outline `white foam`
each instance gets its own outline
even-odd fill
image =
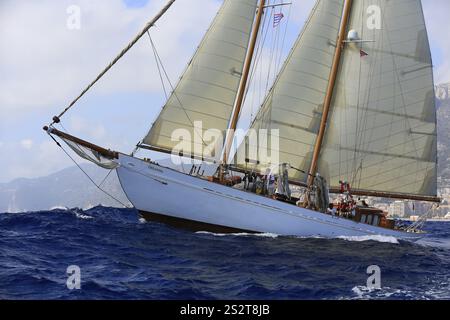
[[[76,217],[80,219],[84,219],[86,220],[91,219],[95,218],[94,217],[78,213],[75,213]]]
[[[395,289],[388,287],[383,287],[379,289],[373,288],[369,288],[365,286],[357,286],[352,288],[352,292],[356,295],[355,299],[371,299],[375,298],[384,299],[390,299],[393,295],[397,295],[401,297],[413,297],[411,291]]]
[[[62,206],[55,206],[51,208],[50,207],[50,211],[59,210],[65,210],[65,211],[69,210],[69,208]]]
[[[353,288],[352,287],[352,292],[358,297],[356,298],[362,299],[366,297],[372,293],[377,289],[365,287],[366,286],[357,286]],[[380,290],[379,288],[378,290]]]
[[[144,219],[144,218],[140,218],[139,221],[139,223],[144,224],[148,222]]]
[[[83,206],[83,210],[87,211],[88,210],[92,209],[96,207],[96,205],[91,204],[87,204],[84,208]],[[98,205],[101,206],[101,204]]]
[[[84,211],[80,209],[71,209],[67,207],[61,206],[55,206],[51,208],[50,211],[58,210],[62,210],[67,211],[74,214],[77,218],[86,220],[91,219],[95,218],[94,217],[84,214]]]
[[[87,220],[92,219],[94,219],[94,217],[84,214],[84,212],[83,211],[78,209],[73,209],[75,210],[69,210],[79,219]]]
[[[203,231],[199,231],[201,232],[195,232],[198,234],[203,234],[210,235],[218,237],[234,236],[243,237],[254,237],[273,238],[277,238],[280,236],[275,234],[269,233],[258,233],[254,234],[250,233],[234,233],[228,234],[214,233]]]
[[[340,239],[347,241],[360,242],[371,241],[375,241],[385,243],[399,244],[399,242],[397,238],[391,236],[373,235],[369,235],[365,236],[342,236],[337,238]]]

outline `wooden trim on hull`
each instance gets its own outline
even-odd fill
[[[148,222],[156,222],[165,224],[175,228],[182,229],[194,232],[200,232],[200,231],[224,234],[243,233],[256,234],[260,232],[258,232],[240,229],[205,223],[186,219],[173,217],[165,215],[153,213],[148,212],[139,210],[140,215]]]

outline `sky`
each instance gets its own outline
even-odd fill
[[[73,164],[42,130],[43,125],[48,124],[52,117],[64,109],[73,98],[78,95],[156,13],[165,4],[166,0],[0,0],[0,184],[19,178],[31,178],[48,175]],[[63,118],[63,125],[71,133],[102,146],[129,153],[147,132],[159,113],[165,100],[153,54],[148,38],[144,38]],[[152,36],[172,82],[177,82],[221,4],[222,0],[178,0],[151,32]],[[422,0],[433,55],[435,80],[436,84],[450,82],[450,26],[448,22],[449,0]],[[291,14],[283,22],[287,32],[286,41],[281,49],[284,55],[298,35],[315,1],[311,0],[292,0],[292,6],[283,12]],[[79,27],[72,18],[78,11],[80,19]]]

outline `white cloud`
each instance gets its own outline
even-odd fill
[[[29,139],[25,139],[21,141],[20,144],[23,148],[27,150],[31,150],[33,146],[33,140]]]
[[[434,48],[435,80],[436,84],[450,82],[450,25],[448,22],[448,12],[450,12],[450,1],[446,0],[423,0],[424,10],[431,47]]]
[[[139,10],[126,8],[121,0],[86,0],[56,1],[52,0],[34,1],[21,1],[3,0],[0,4],[0,70],[2,74],[0,80],[0,104],[3,110],[14,112],[38,108],[60,106],[61,108],[95,77],[162,6],[166,2],[162,0],[150,1],[146,7]],[[187,62],[178,57],[189,56],[193,49],[188,40],[201,37],[213,17],[218,5],[217,1],[205,0],[183,0],[177,2],[152,32],[154,39],[171,74],[179,73]],[[160,84],[148,39],[144,38],[129,53],[93,90],[103,94],[123,92],[160,91]],[[81,27],[80,31],[67,29],[67,8],[74,4],[81,8]]]
[[[98,124],[79,116],[73,115],[69,118],[70,132],[76,135],[88,137],[96,141],[102,141],[107,135],[106,129],[102,124]]]

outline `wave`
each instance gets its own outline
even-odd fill
[[[139,215],[135,210],[97,207],[87,211],[78,208],[14,215],[0,215],[0,246],[4,252],[0,257],[0,278],[3,282],[0,293],[4,298],[59,299],[239,299],[247,300],[268,299],[311,299],[374,300],[450,299],[448,280],[450,265],[450,250],[445,248],[433,249],[418,245],[410,245],[399,240],[401,245],[386,244],[379,247],[376,242],[350,242],[355,241],[380,241],[397,243],[396,239],[385,237],[358,237],[341,240],[316,237],[303,238],[264,234],[237,233],[230,235],[217,233],[199,232],[195,234],[156,223],[140,224]],[[89,279],[82,277],[82,290],[78,292],[68,292],[63,282],[67,279],[60,273],[75,262],[82,263],[82,270],[89,270]],[[383,287],[378,290],[365,287],[367,276],[365,267],[376,263],[382,267],[381,282]],[[427,241],[450,242],[450,233],[446,225],[438,223],[430,223],[427,230],[433,237]],[[30,268],[36,271],[37,278],[30,278]],[[56,284],[41,279],[46,277],[51,280],[60,279]],[[116,270],[112,274],[106,270]],[[340,276],[336,280],[336,271]]]
[[[227,234],[219,233],[215,233],[203,231],[198,231],[200,232],[196,232],[196,234],[201,234],[210,235],[218,237],[224,237],[228,236],[239,237],[254,237],[273,238],[278,238],[279,236],[280,235],[269,233],[231,233]]]
[[[53,206],[55,207],[51,207],[49,211],[53,211],[58,210],[67,211],[71,210],[67,207],[61,206]]]
[[[364,286],[357,286],[352,288],[352,292],[356,295],[355,299],[372,299],[376,298],[381,299],[385,299],[394,298],[395,296],[400,297],[404,299],[408,297],[412,297],[410,292],[406,290],[394,289],[387,287],[376,289],[378,288],[371,288]]]
[[[92,219],[94,219],[94,217],[87,215],[86,215],[84,211],[80,209],[69,209],[68,211],[72,213],[79,219],[87,220]]]
[[[353,242],[359,242],[374,241],[378,242],[395,244],[399,244],[398,239],[394,237],[377,235],[373,235],[371,236],[343,236],[336,238],[343,240]],[[205,231],[200,231],[195,234],[202,234],[211,235],[217,237],[224,237],[228,236],[239,237],[253,237],[274,238],[278,238],[281,236],[276,234],[270,233],[258,233],[254,234],[250,233],[232,233],[228,234],[207,232]],[[304,237],[297,236],[292,238],[301,239],[322,239],[327,240],[328,238],[318,236]]]
[[[397,238],[391,236],[373,235],[369,235],[365,236],[341,236],[337,238],[339,239],[354,242],[359,242],[374,241],[378,242],[395,244],[399,244],[399,242]]]
[[[107,209],[110,207],[105,206],[101,203],[96,205],[91,204],[87,204],[87,205],[81,208],[76,208],[84,211],[88,211],[95,208],[103,208]],[[65,211],[69,211],[72,209],[70,208],[65,206],[59,205],[57,205],[52,207],[47,211],[61,210]],[[43,211],[45,211],[44,209]]]
[[[139,218],[139,220],[138,220],[140,224],[145,224],[148,222],[143,218]]]
[[[421,300],[425,300],[448,299],[449,295],[448,290],[448,285],[446,281],[439,284],[433,284],[429,289],[419,293],[411,290],[405,289],[396,289],[388,287],[383,287],[379,289],[373,288],[369,288],[365,286],[357,286],[351,289],[355,296],[353,299],[359,300],[382,299],[380,300],[395,299],[400,299],[404,300],[408,299]],[[346,299],[344,296],[342,299]]]

